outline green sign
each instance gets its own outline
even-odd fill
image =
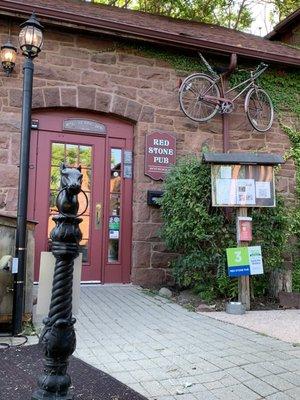
[[[263,274],[263,267],[261,251],[261,246],[252,246],[250,247],[244,247],[230,248],[226,249],[228,268],[229,276],[232,277],[254,275],[259,274]]]
[[[109,219],[109,229],[112,230],[119,231],[120,227],[120,217],[118,216],[111,216]]]

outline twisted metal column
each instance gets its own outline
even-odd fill
[[[52,245],[52,252],[56,260],[53,282],[51,302],[48,317],[44,319],[44,328],[40,340],[45,353],[44,367],[44,371],[38,380],[38,387],[34,392],[32,396],[32,400],[71,400],[75,397],[69,393],[69,388],[71,384],[70,376],[67,374],[68,360],[74,351],[76,346],[76,340],[74,328],[75,320],[72,316],[72,294],[73,278],[74,260],[79,254],[79,243],[82,236],[78,224],[83,220],[75,215],[69,214],[64,211],[68,209],[68,200],[70,205],[70,212],[78,209],[78,205],[77,194],[69,196],[66,188],[66,195],[61,198],[58,196],[57,206],[60,214],[52,218],[57,223],[51,233]],[[78,169],[69,168],[66,170],[75,170],[81,175]]]

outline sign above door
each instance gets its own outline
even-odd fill
[[[70,119],[65,119],[63,122],[63,131],[81,132],[99,134],[107,134],[107,130],[106,125],[93,120],[84,119],[72,118]]]
[[[176,161],[176,139],[172,134],[158,131],[155,131],[146,136],[145,159],[145,175],[149,176],[154,180],[164,180],[167,173],[171,167]]]

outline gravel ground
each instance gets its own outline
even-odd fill
[[[300,310],[270,310],[266,311],[250,311],[243,315],[236,315],[228,314],[225,312],[200,312],[200,314],[222,321],[243,327],[281,340],[287,342],[300,344]]]

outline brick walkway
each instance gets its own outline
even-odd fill
[[[150,296],[138,288],[127,286],[101,286],[93,287],[83,286],[81,296],[81,306],[76,326],[78,343],[75,355],[98,368],[105,371],[145,396],[149,399],[166,400],[201,400],[224,399],[228,400],[245,399],[268,399],[273,400],[300,399],[300,348],[284,342],[271,338],[191,312],[162,298]]]

